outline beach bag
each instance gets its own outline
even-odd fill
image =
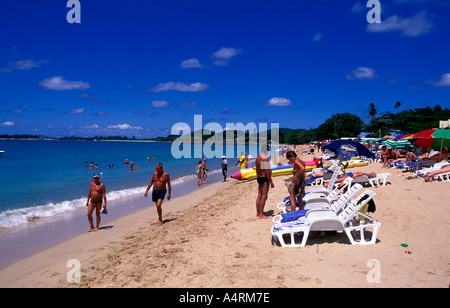
[[[373,199],[369,201],[368,204],[368,210],[366,211],[373,213],[376,211],[376,206],[374,201],[373,200]]]
[[[363,208],[367,208],[367,211],[365,212],[369,212],[374,213],[376,211],[376,207],[375,203],[372,198],[361,210],[361,212],[364,212]],[[360,203],[366,199],[369,198],[369,195],[364,195],[359,202]]]

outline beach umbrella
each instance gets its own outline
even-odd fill
[[[418,139],[414,141],[414,145],[426,148],[431,148],[435,150],[442,150],[443,146],[444,147],[450,148],[450,130],[442,129],[431,129],[422,131],[413,135],[412,138]]]
[[[335,140],[328,144],[322,148],[327,149],[335,153],[344,160],[348,160],[352,157],[359,156],[364,156],[368,158],[375,158],[375,154],[370,151],[365,145],[359,143],[351,140]]]
[[[396,136],[394,140],[397,141],[404,139],[411,139],[410,137],[414,134],[404,134],[402,135]]]
[[[382,145],[387,147],[391,147],[394,149],[399,149],[407,147],[411,147],[412,145],[408,139],[403,139],[398,141],[392,140],[388,140],[384,141],[381,143]]]

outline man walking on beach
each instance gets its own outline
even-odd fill
[[[266,201],[268,197],[269,187],[273,188],[274,186],[271,175],[272,175],[272,171],[270,165],[268,157],[267,158],[268,149],[266,144],[262,144],[261,153],[257,156],[256,163],[256,171],[258,187],[258,195],[256,201],[256,216],[260,219],[265,219],[270,218],[263,213]]]
[[[156,163],[156,170],[153,174],[151,180],[148,185],[146,191],[144,195],[146,197],[148,196],[148,192],[153,185],[152,199],[156,204],[157,211],[158,215],[158,220],[156,224],[160,226],[163,222],[162,217],[162,203],[166,194],[168,189],[168,193],[167,200],[171,200],[171,187],[170,178],[168,173],[163,171],[163,167],[162,163]],[[167,189],[165,188],[167,184]]]
[[[101,220],[101,216],[102,198],[104,202],[103,208],[106,209],[107,203],[105,185],[100,182],[100,177],[98,174],[94,174],[93,179],[94,181],[90,183],[90,187],[86,204],[88,208],[88,212],[87,214],[90,225],[90,229],[86,232],[90,232],[94,229],[93,218],[93,212],[95,209],[96,213],[97,224],[95,228],[95,232],[99,230],[100,220]]]

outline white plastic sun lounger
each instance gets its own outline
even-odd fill
[[[335,201],[330,203],[321,201],[308,203],[303,210],[292,212],[280,214],[275,216],[272,221],[274,224],[285,223],[290,223],[294,220],[303,219],[305,215],[311,211],[320,210],[329,210],[337,213],[344,208],[363,187],[359,184],[357,184],[352,187],[344,194],[340,198]]]
[[[381,224],[367,215],[363,215],[364,221],[354,218],[359,212],[361,208],[371,200],[376,193],[372,191],[368,190],[353,200],[338,214],[329,210],[323,210],[311,211],[302,219],[293,222],[289,224],[274,224],[271,229],[273,242],[278,243],[283,247],[305,247],[310,231],[344,231],[353,245],[366,245],[375,243]],[[365,237],[367,228],[372,228],[372,232],[370,240],[366,241]]]
[[[313,192],[306,194],[303,200],[305,205],[311,202],[321,202],[323,201],[329,203],[335,200],[343,194],[343,191],[349,187],[353,180],[353,179],[349,177],[339,184],[335,184],[335,188],[328,194],[324,192]],[[283,213],[287,213],[291,208],[289,200],[285,198],[285,201],[278,203],[277,209],[282,211]]]

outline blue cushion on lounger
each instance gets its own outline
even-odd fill
[[[300,218],[300,217],[304,217],[308,211],[309,210],[301,210],[297,211],[291,212],[281,214],[282,218],[280,222],[282,223],[294,221]]]

